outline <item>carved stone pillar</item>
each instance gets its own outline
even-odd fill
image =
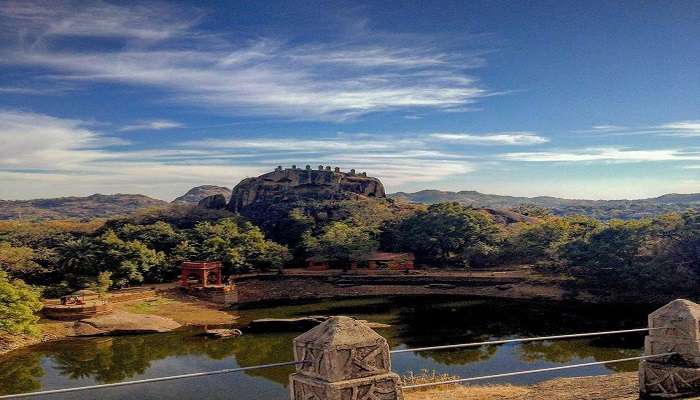
[[[651,330],[645,340],[645,355],[652,355],[675,352],[679,355],[668,356],[641,361],[639,373],[640,385],[640,393],[647,398],[677,398],[700,393],[700,305],[686,300],[679,299],[668,304],[649,315],[649,328],[664,328]]]
[[[348,317],[333,317],[294,340],[294,348],[295,360],[306,362],[297,366],[297,373],[290,375],[290,392],[292,400],[403,400],[399,376],[392,372],[388,345],[385,339],[364,324]]]

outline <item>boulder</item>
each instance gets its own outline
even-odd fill
[[[69,336],[89,336],[112,335],[119,335],[169,332],[182,326],[172,319],[153,315],[137,314],[118,311],[111,314],[85,319],[75,322],[73,327],[74,332]]]
[[[241,331],[237,329],[206,329],[202,335],[207,337],[218,338],[222,339],[227,338],[237,337],[242,335]]]
[[[199,201],[198,206],[203,208],[217,210],[224,210],[227,206],[227,201],[226,197],[222,194],[217,194],[206,197]]]

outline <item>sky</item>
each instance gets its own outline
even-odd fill
[[[140,193],[170,201],[195,185],[210,184],[232,187],[241,179],[284,167],[323,164],[364,171],[383,180],[388,192],[427,190],[473,190],[496,194],[600,199],[643,198],[669,193],[700,193],[700,3],[693,1],[389,1],[196,1],[142,2],[0,0],[0,199],[25,199],[101,193]]]

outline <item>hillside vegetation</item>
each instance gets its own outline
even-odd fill
[[[0,220],[21,219],[27,220],[72,219],[104,218],[130,214],[140,209],[167,205],[168,203],[164,201],[137,194],[117,194],[109,195],[95,194],[87,197],[66,197],[45,199],[19,200],[14,201],[0,200]]]
[[[700,209],[700,194],[668,194],[655,198],[636,200],[577,200],[543,196],[537,197],[520,197],[485,194],[474,191],[461,191],[457,192],[433,190],[425,190],[412,193],[398,192],[388,196],[401,201],[429,204],[445,202],[457,202],[464,205],[479,207],[510,209],[526,205],[531,205],[551,209],[555,215],[584,215],[603,220],[620,219],[626,220],[653,217],[672,212],[681,212],[691,209]]]

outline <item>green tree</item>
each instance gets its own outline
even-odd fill
[[[228,271],[248,271],[255,268],[267,269],[276,268],[290,258],[287,247],[267,240],[260,229],[248,222],[241,223],[237,218],[226,218],[216,223],[202,222],[196,225],[192,234],[192,245],[198,257],[203,260],[220,260]]]
[[[548,217],[537,223],[518,223],[512,228],[505,241],[503,250],[505,258],[511,261],[523,263],[535,263],[553,259],[557,253],[558,249],[568,240],[569,225],[565,219],[554,217]]]
[[[16,247],[7,242],[0,242],[0,268],[15,277],[23,277],[42,270],[41,266],[35,262],[35,253],[33,249],[29,247]]]
[[[621,285],[627,286],[632,283],[638,285],[643,285],[646,280],[644,276],[646,266],[649,260],[644,251],[644,247],[649,236],[651,222],[647,220],[626,221],[614,220],[592,232],[586,239],[580,239],[575,242],[577,246],[568,246],[562,250],[562,255],[573,269],[574,274],[585,282],[596,285],[612,286]]]
[[[6,273],[0,270],[0,329],[14,334],[23,333],[36,334],[38,331],[36,324],[40,318],[35,314],[43,307],[37,292],[20,280],[10,281]]]
[[[83,237],[73,240],[69,240],[61,244],[57,249],[59,261],[58,264],[60,279],[66,281],[67,284],[73,288],[77,288],[86,286],[90,280],[96,277],[102,267],[101,250],[94,239],[90,237]]]
[[[162,221],[157,221],[151,224],[145,225],[124,224],[120,229],[114,232],[122,239],[128,241],[137,241],[144,244],[150,248],[159,251],[170,251],[185,239],[183,233],[176,231],[169,223]]]
[[[99,273],[95,285],[95,289],[99,295],[100,298],[104,298],[107,294],[109,290],[113,283],[111,279],[112,273],[107,271],[102,271],[104,272]]]
[[[455,203],[440,203],[429,206],[427,210],[418,212],[391,227],[393,231],[390,235],[393,239],[393,248],[413,252],[421,259],[438,265],[443,264],[469,266],[476,257],[485,256],[493,252],[497,243],[499,231],[491,217],[480,211]]]
[[[341,266],[346,267],[352,262],[362,260],[367,254],[377,250],[379,245],[371,230],[365,227],[355,226],[342,222],[334,222],[324,228],[323,232],[317,236],[313,236],[307,232],[304,237],[304,244],[308,253],[323,260],[336,263]]]
[[[132,284],[144,282],[144,275],[154,268],[162,267],[165,262],[165,254],[149,248],[144,244],[138,241],[125,241],[121,239],[112,231],[108,231],[98,239],[98,244],[103,262],[100,270],[113,272],[112,276],[117,286],[123,287]]]

